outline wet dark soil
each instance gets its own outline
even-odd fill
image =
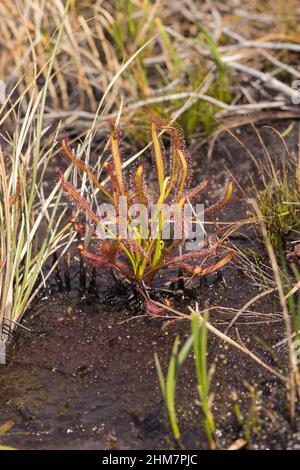
[[[170,320],[145,316],[139,307],[129,309],[129,299],[125,292],[107,302],[104,294],[113,279],[103,274],[98,279],[99,297],[88,295],[83,300],[77,293],[53,295],[39,302],[25,318],[23,323],[31,332],[19,328],[15,340],[8,350],[8,364],[0,368],[0,423],[13,419],[14,425],[10,431],[1,437],[0,443],[23,449],[156,449],[176,447],[171,437],[154,363],[154,351],[158,354],[165,372],[175,336],[179,335],[182,342],[191,333],[188,320]],[[238,438],[248,438],[247,448],[274,449],[299,448],[299,431],[290,427],[285,386],[281,381],[246,355],[209,333],[209,364],[215,363],[216,367],[212,388],[214,392],[213,411],[217,429],[216,436],[218,447],[227,448]],[[193,294],[180,299],[181,309],[187,313],[187,306],[198,302],[201,308],[211,308],[210,321],[223,332],[238,309],[260,292],[260,287],[249,277],[246,269],[236,264],[223,270],[222,275],[205,280],[194,287]],[[284,324],[276,297],[264,297],[251,307],[252,312],[245,312],[229,332],[232,338],[239,339],[264,362],[282,371],[286,368],[287,354],[285,347],[272,349],[275,344],[284,338]],[[210,173],[213,181],[211,195],[218,195],[228,174],[224,164],[232,171],[243,187],[249,187],[248,171],[255,177],[253,165],[238,144],[224,135],[218,142],[211,162],[206,162],[204,149],[196,153],[195,181]],[[193,358],[191,354],[182,369],[177,386],[176,400],[184,445],[188,448],[206,449],[207,445],[197,393]],[[237,220],[246,216],[247,206],[241,194],[237,194],[226,212],[227,220]],[[261,246],[252,227],[244,227],[244,232],[250,239],[238,241],[240,249],[261,251]],[[240,130],[239,138],[262,158],[261,148],[255,142],[254,130],[249,126]],[[264,130],[266,142],[271,151],[278,152],[278,141],[268,131]],[[238,422],[232,398],[232,392],[236,392],[243,423]],[[296,131],[289,144],[296,145]],[[286,121],[281,130],[287,127]]]
[[[57,295],[42,302],[38,309],[23,324],[33,332],[18,332],[18,338],[9,352],[8,365],[0,370],[1,391],[0,408],[2,421],[11,420],[15,423],[9,434],[2,437],[1,442],[21,448],[144,448],[151,449],[168,447],[168,425],[154,364],[154,351],[158,353],[164,367],[168,364],[175,335],[179,334],[183,342],[189,333],[189,321],[177,320],[167,326],[165,320],[143,317],[135,318],[122,311],[100,305],[98,300],[79,301],[77,296]],[[214,413],[218,427],[217,438],[221,447],[226,447],[240,435],[241,431],[233,413],[233,404],[230,396],[233,391],[237,392],[242,412],[246,414],[252,405],[247,384],[253,385],[262,396],[258,401],[263,403],[263,408],[256,413],[277,417],[278,396],[284,400],[282,386],[280,382],[239,352],[227,347],[214,337],[209,336],[209,362],[215,361],[217,369],[214,380],[215,399]],[[193,361],[190,357],[182,370],[177,388],[177,400],[185,444],[190,448],[206,448],[206,443],[200,410],[198,405]],[[283,338],[283,324],[270,314],[263,322],[253,325],[250,319],[244,318],[236,325],[243,340],[267,362],[274,365],[274,359],[260,344],[259,339],[269,344],[274,344]],[[207,292],[210,300],[224,305],[224,296],[231,303],[236,300],[236,285],[225,288],[220,286]],[[216,323],[228,322],[228,314],[220,312],[213,314]],[[243,301],[252,296],[240,283],[239,290],[244,292]],[[268,434],[265,446],[280,445],[275,438],[273,445]],[[274,312],[274,306],[265,304],[264,309]],[[286,360],[281,352],[278,361]],[[287,434],[283,438],[282,445],[286,444]]]

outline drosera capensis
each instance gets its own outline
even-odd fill
[[[164,270],[177,268],[187,275],[202,277],[226,266],[233,259],[233,254],[229,249],[225,250],[220,241],[208,245],[207,241],[192,251],[183,253],[182,248],[186,240],[187,231],[183,221],[184,206],[199,198],[208,188],[209,182],[206,178],[196,188],[188,189],[192,172],[190,158],[182,135],[175,126],[151,121],[150,131],[153,166],[156,174],[156,188],[152,188],[146,181],[145,175],[146,171],[144,163],[139,163],[133,170],[130,182],[126,179],[123,169],[123,159],[120,147],[120,130],[115,121],[111,121],[110,145],[111,157],[104,165],[110,184],[105,185],[98,181],[94,172],[74,154],[65,137],[61,142],[61,147],[64,157],[79,173],[87,175],[91,185],[91,194],[97,191],[105,203],[109,203],[102,215],[95,211],[79,191],[60,174],[61,188],[71,201],[86,215],[88,223],[94,225],[94,238],[101,238],[95,251],[90,251],[85,245],[79,245],[79,252],[95,269],[105,269],[110,268],[117,272],[130,283],[134,283],[145,302],[147,310],[154,315],[161,311],[150,300],[147,288],[152,286],[155,278]],[[166,239],[165,230],[169,220],[166,214],[166,207],[170,209],[174,203],[179,215],[181,233],[177,237]],[[229,201],[233,190],[230,180],[224,190],[224,196],[219,200],[210,206],[203,208],[203,217],[210,218]],[[162,130],[169,133],[171,142],[169,158],[166,157],[166,151],[160,134]],[[134,212],[135,204],[139,204],[139,212],[144,212],[147,220],[146,225],[136,218]],[[120,201],[125,205],[125,213],[129,216],[124,220],[120,207]],[[121,226],[125,229],[126,236],[124,236]],[[107,222],[108,218],[114,229]]]

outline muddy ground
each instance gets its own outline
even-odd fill
[[[172,441],[154,363],[154,352],[157,352],[165,371],[175,336],[179,334],[183,342],[189,334],[190,326],[187,320],[167,322],[163,319],[145,317],[138,304],[128,309],[129,298],[126,292],[113,295],[107,300],[106,295],[108,287],[114,285],[114,280],[105,273],[98,276],[99,297],[88,295],[81,299],[75,291],[70,294],[55,293],[41,300],[26,316],[23,323],[31,332],[20,329],[8,352],[8,364],[0,368],[0,424],[10,419],[15,423],[10,431],[0,438],[0,443],[23,449],[156,449],[176,447]],[[255,449],[275,449],[300,448],[300,435],[298,427],[291,429],[288,419],[286,392],[283,383],[242,353],[209,334],[209,363],[216,362],[216,371],[212,387],[215,394],[213,412],[217,427],[216,437],[219,448],[227,448],[250,429],[251,440],[245,447]],[[221,330],[225,329],[237,309],[259,292],[244,268],[237,264],[223,270],[222,277],[215,276],[199,283],[179,302],[183,310],[199,301],[200,308],[223,307],[211,310],[210,321]],[[239,334],[245,344],[263,360],[279,370],[284,369],[287,360],[285,348],[268,349],[284,338],[284,327],[279,305],[274,297],[266,297],[252,306],[253,314],[244,313],[230,333],[235,340]],[[211,198],[218,197],[230,170],[243,188],[250,187],[248,173],[257,178],[254,165],[249,157],[231,137],[223,135],[217,142],[212,159],[208,163],[206,149],[194,149],[195,183],[208,173],[212,178]],[[202,419],[197,397],[193,358],[189,357],[181,372],[176,397],[184,445],[190,449],[207,448]],[[237,188],[235,197],[219,219],[238,220],[246,216],[248,208]],[[262,246],[252,227],[244,227],[242,233],[249,238],[232,240],[242,249],[261,253]],[[246,126],[237,131],[240,139],[261,159],[263,154],[252,127]],[[267,129],[261,131],[273,159],[282,149],[277,138]],[[231,394],[236,391],[244,421],[242,427],[236,419]],[[296,148],[299,123],[295,123],[295,128],[287,139],[290,147]],[[290,123],[286,121],[275,125],[281,132]],[[255,418],[250,427],[247,419],[251,414],[251,410],[255,410]],[[250,385],[254,387],[256,399],[254,408]]]

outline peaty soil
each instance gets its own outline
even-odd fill
[[[123,300],[124,307],[117,310],[112,306],[101,304],[96,297],[80,301],[76,295],[57,294],[41,302],[23,323],[32,332],[20,330],[8,353],[8,364],[0,368],[0,413],[2,423],[11,420],[15,423],[10,432],[1,437],[1,443],[21,449],[163,449],[176,447],[170,436],[167,418],[154,364],[154,351],[158,354],[165,372],[170,357],[172,345],[176,335],[180,335],[182,342],[189,336],[190,328],[188,320],[171,320],[131,315],[126,310],[126,295]],[[283,383],[242,353],[208,334],[209,364],[215,363],[216,367],[212,388],[214,392],[213,412],[217,427],[216,435],[218,447],[227,448],[237,439],[249,431],[252,439],[247,448],[284,448],[295,445],[297,435],[290,429],[285,390]],[[279,370],[286,362],[285,348],[270,354],[264,345],[274,345],[284,337],[284,329],[276,303],[269,300],[257,304],[255,310],[261,314],[254,316],[242,315],[230,335],[237,340],[237,332],[244,343],[264,361]],[[184,445],[191,449],[207,449],[207,444],[203,430],[203,420],[198,402],[193,359],[191,354],[182,368],[177,386],[176,401]],[[210,321],[222,331],[232,316],[229,305],[240,306],[254,295],[255,289],[249,287],[248,279],[233,267],[224,272],[226,287],[220,281],[198,288],[197,300],[210,306],[219,304],[228,308],[212,310]],[[244,423],[241,427],[235,415],[231,396],[234,391],[237,395]]]
[[[130,305],[129,295],[112,290],[109,303],[105,294],[107,288],[114,287],[114,281],[104,273],[98,279],[99,295],[81,298],[75,293],[69,295],[56,293],[38,303],[25,318],[22,324],[31,331],[19,328],[8,352],[7,365],[0,368],[0,425],[9,420],[13,422],[10,431],[0,437],[0,444],[23,449],[155,449],[177,448],[171,437],[166,412],[157,377],[153,353],[158,353],[164,371],[166,371],[175,337],[179,334],[182,344],[191,332],[188,319],[152,318],[145,316],[138,303]],[[288,402],[285,384],[245,354],[209,333],[208,340],[208,363],[216,366],[212,387],[214,394],[212,410],[216,424],[216,440],[219,448],[227,448],[239,438],[246,439],[242,448],[255,449],[275,449],[300,448],[300,434],[296,424],[292,430],[288,417]],[[210,308],[210,322],[223,332],[238,309],[260,292],[260,286],[254,283],[244,268],[237,264],[223,270],[222,275],[203,280],[188,292],[180,295],[180,310],[188,313],[187,307],[198,302],[201,309]],[[287,347],[273,348],[285,335],[281,310],[275,297],[265,297],[251,307],[251,312],[245,312],[229,332],[231,338],[241,341],[264,362],[282,372],[287,368]],[[211,198],[218,197],[231,171],[244,188],[250,187],[249,175],[259,178],[249,158],[232,138],[223,135],[217,142],[211,163],[206,161],[204,149],[195,154],[195,181],[199,181],[204,174],[210,174],[212,179]],[[184,447],[191,449],[207,449],[207,444],[197,392],[193,358],[191,353],[180,373],[176,391],[176,402]],[[243,194],[236,191],[235,198],[219,219],[238,220],[245,217],[248,209]],[[241,240],[235,241],[241,250],[249,250],[260,255],[262,248],[252,227],[245,226]],[[262,159],[263,153],[255,140],[255,131],[249,126],[239,130],[239,138]],[[262,129],[267,146],[275,154],[278,150],[278,143],[268,130]],[[242,422],[238,421],[232,397],[234,391],[237,396]],[[289,145],[296,145],[296,131]],[[282,131],[289,123],[282,123]]]

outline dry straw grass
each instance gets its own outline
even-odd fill
[[[67,14],[63,0],[2,0],[0,4],[0,79],[6,90],[6,101],[0,104],[1,160],[1,259],[0,277],[1,299],[0,322],[6,317],[11,326],[18,321],[42,285],[44,263],[57,248],[64,249],[70,241],[65,232],[61,233],[53,221],[60,205],[56,185],[50,195],[45,196],[43,185],[51,157],[55,152],[54,144],[57,133],[67,131],[72,136],[84,139],[79,152],[88,161],[93,137],[102,138],[106,131],[105,120],[113,116],[124,121],[135,143],[144,138],[140,125],[159,115],[173,122],[176,118],[183,126],[188,139],[197,128],[203,138],[214,130],[216,135],[225,128],[215,122],[214,117],[228,129],[248,121],[265,118],[272,107],[272,117],[299,115],[299,110],[290,102],[295,92],[291,85],[292,80],[300,78],[295,61],[300,49],[300,39],[298,22],[299,8],[297,1],[277,2],[276,10],[267,8],[270,3],[255,1],[198,2],[194,0],[168,2],[164,0],[104,1],[83,1],[69,0]],[[48,244],[42,251],[34,251],[33,246],[37,247],[36,236],[42,223],[48,227]],[[144,149],[134,155],[126,165],[143,155]]]
[[[213,130],[216,125],[213,119],[214,114],[223,120],[235,117],[239,123],[246,112],[255,115],[261,120],[267,108],[273,108],[274,112],[297,113],[290,105],[295,92],[291,86],[292,80],[300,77],[295,63],[300,47],[300,39],[297,21],[299,7],[295,1],[277,2],[271,13],[265,2],[253,1],[239,3],[229,0],[225,2],[200,2],[189,0],[171,2],[142,0],[126,1],[81,1],[71,0],[60,50],[53,64],[52,77],[48,84],[46,119],[48,123],[57,123],[61,118],[66,128],[75,128],[77,136],[90,127],[102,95],[125,62],[150,39],[155,38],[135,59],[114,84],[104,103],[101,120],[116,114],[122,104],[124,113],[130,117],[129,126],[137,134],[136,123],[146,122],[145,116],[163,115],[169,119],[182,107],[181,120],[186,132],[191,132],[202,124],[202,135]],[[0,30],[1,40],[0,75],[12,97],[10,115],[17,105],[19,96],[23,96],[21,107],[24,113],[34,87],[40,90],[49,72],[49,62],[55,42],[55,33],[59,27],[64,10],[64,3],[60,0],[2,0],[0,7],[1,20]],[[266,34],[271,29],[273,34]]]

